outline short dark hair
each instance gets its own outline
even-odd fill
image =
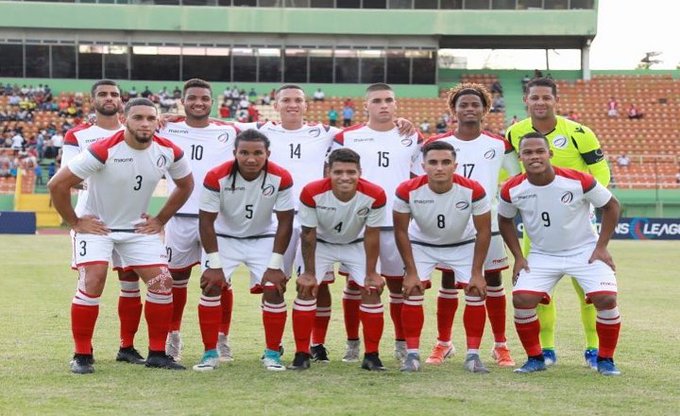
[[[210,93],[211,98],[212,96],[212,87],[210,87],[210,82],[206,81],[199,78],[191,78],[184,83],[184,88],[182,88],[182,96],[183,98],[189,88],[206,88]]]
[[[369,85],[366,89],[366,94],[377,91],[393,91],[392,87],[389,85],[385,83],[376,83]]]
[[[329,168],[336,162],[355,163],[359,169],[361,167],[360,162],[360,155],[352,149],[346,148],[338,148],[340,149],[333,150],[328,157],[327,163]]]
[[[96,89],[100,86],[103,85],[115,86],[116,88],[120,89],[118,85],[115,81],[108,79],[102,79],[97,81],[92,85],[91,90],[90,92],[92,97],[94,97]]]
[[[526,86],[526,92],[527,96],[530,88],[536,86],[543,87],[547,87],[551,88],[553,95],[557,98],[557,86],[554,80],[546,77],[539,78],[535,78],[529,81]]]
[[[541,133],[536,131],[533,131],[526,134],[520,138],[519,142],[518,147],[521,148],[522,142],[526,139],[542,139],[545,143],[547,148],[550,149],[550,145],[548,140],[546,136]]]
[[[254,129],[248,129],[241,132],[235,137],[234,147],[236,150],[241,142],[260,142],[264,143],[266,149],[268,150],[270,146],[270,140],[265,135],[258,131]]]
[[[440,140],[434,140],[426,143],[421,149],[423,156],[423,161],[426,157],[428,152],[434,150],[446,150],[451,152],[455,160],[457,155],[454,147],[450,143]]]
[[[300,90],[304,92],[303,88],[296,84],[285,84],[275,90],[275,96],[279,97],[278,96],[281,91],[288,89],[295,89]]]
[[[156,109],[156,107],[154,103],[150,100],[146,98],[140,97],[138,98],[134,98],[128,101],[125,105],[124,110],[124,114],[127,115],[132,107],[139,106],[147,106]]]

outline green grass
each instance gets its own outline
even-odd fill
[[[328,366],[315,365],[307,372],[266,373],[258,360],[264,344],[258,298],[247,293],[247,280],[242,271],[235,281],[235,303],[232,339],[236,362],[209,373],[162,371],[115,363],[118,326],[116,312],[118,285],[113,274],[103,297],[95,338],[96,373],[88,376],[72,375],[67,368],[72,349],[69,321],[69,307],[75,286],[75,273],[68,269],[70,250],[68,236],[0,236],[2,281],[0,295],[0,414],[116,414],[335,415],[383,415],[396,411],[400,414],[512,415],[516,414],[585,415],[667,415],[680,413],[680,340],[679,275],[676,264],[680,247],[679,242],[613,242],[611,249],[617,262],[623,327],[616,360],[624,376],[608,379],[582,366],[583,339],[577,304],[570,282],[562,281],[558,287],[558,366],[536,375],[518,375],[495,366],[488,357],[491,342],[488,325],[483,346],[483,357],[492,371],[489,375],[473,375],[463,371],[461,351],[464,346],[461,307],[454,323],[454,342],[460,352],[440,368],[427,367],[419,374],[401,374],[391,355],[392,331],[388,313],[382,347],[383,359],[391,371],[379,375],[339,361],[345,345],[340,302],[341,284],[332,286],[335,304],[328,340],[332,361]],[[192,365],[200,358],[202,346],[197,322],[198,272],[194,270],[183,327],[185,364]],[[427,293],[426,325],[422,340],[423,354],[428,353],[435,336],[434,290]],[[509,315],[508,320],[509,345],[517,361],[525,359]],[[293,347],[290,313],[284,342],[287,348],[285,361],[291,361]],[[143,351],[147,345],[144,323],[136,344]],[[290,309],[292,286],[287,296]]]

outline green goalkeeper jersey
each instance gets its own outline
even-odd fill
[[[573,169],[591,174],[601,184],[606,187],[610,181],[610,170],[598,140],[596,136],[591,129],[581,124],[557,115],[557,125],[552,131],[545,135],[549,142],[553,155],[551,162],[554,166]],[[530,118],[527,118],[509,127],[505,136],[519,155],[519,140],[527,133],[536,131],[533,126]]]

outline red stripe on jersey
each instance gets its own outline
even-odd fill
[[[447,132],[446,132],[431,136],[424,144],[427,144],[434,141],[447,138],[451,136],[455,136],[453,131],[449,131]]]
[[[124,130],[117,132],[111,136],[97,141],[93,143],[88,147],[88,151],[98,160],[103,164],[105,163],[108,157],[108,150],[124,140]]]
[[[504,143],[504,149],[505,153],[509,153],[513,151],[514,149],[508,140],[502,136],[485,130],[481,133],[491,138],[496,139]]]
[[[526,173],[522,173],[524,174],[519,174],[509,179],[503,186],[500,193],[500,197],[506,202],[511,203],[510,191],[513,187],[517,186],[523,182],[527,178]]]
[[[468,188],[472,190],[472,202],[475,202],[485,197],[486,195],[484,189],[479,182],[469,179],[457,174],[454,174],[452,180],[453,183]]]
[[[418,137],[417,142],[418,144],[422,144],[425,140],[425,138],[421,131],[417,131],[417,135]]]
[[[182,158],[184,154],[183,150],[177,146],[170,140],[160,136],[154,135],[153,140],[160,145],[166,147],[171,148],[173,151],[174,162],[176,162]]]
[[[344,133],[351,131],[356,130],[365,126],[364,124],[356,124],[358,125],[351,126],[344,129],[339,133],[335,135],[333,140],[339,144],[344,146]]]
[[[410,192],[423,186],[428,184],[428,180],[427,175],[422,175],[409,180],[403,182],[397,187],[396,192],[396,196],[404,201],[404,202],[409,203],[410,199],[409,196]]]
[[[233,160],[224,163],[208,171],[204,179],[204,187],[212,191],[216,192],[220,192],[220,186],[219,182],[221,179],[230,175],[233,168],[234,162]]]
[[[586,193],[595,187],[596,183],[597,183],[593,176],[584,172],[566,168],[562,168],[554,167],[555,174],[566,178],[580,181],[584,193]]]
[[[324,179],[318,180],[311,182],[303,187],[300,196],[300,201],[307,206],[312,208],[316,208],[316,203],[314,197],[320,194],[322,194],[332,189],[330,177]]]
[[[79,144],[75,134],[80,131],[84,130],[93,126],[93,124],[89,123],[83,123],[79,125],[72,128],[67,131],[64,137],[64,145],[68,145],[79,146]]]
[[[278,176],[282,179],[279,185],[279,191],[282,191],[292,187],[293,183],[292,177],[288,171],[279,165],[273,162],[268,161],[267,166],[267,173]]]
[[[362,178],[360,178],[357,187],[357,191],[362,193],[374,199],[374,201],[372,205],[372,209],[377,209],[382,207],[386,205],[386,195],[383,189],[379,186],[373,183]]]

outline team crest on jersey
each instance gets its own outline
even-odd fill
[[[408,147],[412,145],[413,144],[413,140],[410,138],[404,138],[402,139],[401,140],[401,144],[406,147]]]
[[[494,159],[496,155],[496,151],[493,149],[491,149],[487,151],[483,155],[485,159],[489,160]]]
[[[566,204],[570,204],[573,201],[574,197],[573,193],[569,191],[567,191],[562,195],[560,199],[562,203]]]
[[[273,185],[269,184],[262,189],[262,195],[266,197],[272,196],[274,194],[275,188]]]
[[[227,143],[229,140],[229,134],[228,132],[224,132],[217,137],[218,142],[223,143]]]
[[[160,155],[156,162],[157,167],[162,168],[166,166],[168,161],[167,162],[167,157],[164,155]]]
[[[308,129],[308,134],[313,137],[319,137],[320,133],[321,135],[321,130],[319,127],[315,127],[309,130]]]
[[[368,207],[364,207],[359,210],[356,215],[359,217],[365,217],[369,214],[370,210]]]
[[[465,201],[460,201],[455,204],[455,206],[456,208],[462,211],[467,209],[470,205],[469,202]]]
[[[559,149],[563,149],[567,147],[568,141],[566,137],[560,135],[560,136],[555,137],[552,142],[554,147]]]

